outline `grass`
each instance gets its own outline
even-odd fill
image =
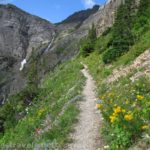
[[[43,142],[47,140],[48,139],[52,141],[57,139],[57,143],[60,143],[58,144],[57,145],[60,150],[64,144],[70,142],[70,138],[69,140],[68,135],[72,130],[72,124],[76,122],[77,120],[75,119],[79,112],[79,111],[75,105],[70,105],[72,106],[69,106],[65,113],[60,119],[57,125],[56,125],[48,132],[44,134],[41,138],[42,138]]]
[[[149,101],[150,95],[150,91],[149,87],[150,81],[148,77],[142,77],[138,80],[132,83],[129,78],[134,75],[138,71],[136,69],[131,71],[128,76],[119,78],[119,80],[109,85],[105,82],[108,76],[111,75],[114,69],[130,64],[137,57],[146,50],[150,48],[150,33],[149,31],[143,35],[139,42],[130,48],[129,52],[121,57],[115,62],[109,65],[105,65],[102,60],[102,54],[99,54],[98,51],[93,52],[91,55],[84,59],[84,61],[88,66],[89,70],[97,84],[97,94],[102,101],[101,108],[102,115],[104,119],[103,126],[102,130],[101,130],[103,137],[108,145],[110,150],[125,150],[130,147],[138,147],[138,141],[142,141],[146,147],[150,147],[149,139],[142,137],[150,134],[150,119],[149,115],[150,111],[150,105]],[[145,70],[142,67],[141,70]]]
[[[81,95],[82,88],[84,84],[85,79],[80,71],[82,66],[79,59],[75,59],[77,60],[70,61],[59,66],[52,72],[49,73],[49,74],[42,83],[38,91],[39,91],[38,95],[34,99],[32,105],[27,108],[27,115],[19,121],[17,125],[13,128],[6,130],[4,136],[0,140],[0,144],[7,144],[11,143],[15,145],[16,144],[33,144],[32,150],[36,144],[48,143],[51,144],[55,143],[58,148],[62,148],[69,140],[68,135],[72,128],[73,123],[77,122],[76,117],[79,112],[77,105],[77,102],[71,103],[65,109],[62,114],[62,110],[65,106],[70,100],[78,95]],[[53,127],[42,135],[36,135],[36,131],[43,128],[42,124],[45,122],[46,116],[50,116],[50,121]],[[57,120],[58,123],[53,125],[53,122]]]

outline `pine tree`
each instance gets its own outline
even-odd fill
[[[96,31],[96,29],[94,24],[93,22],[91,29],[90,29],[88,34],[88,38],[91,42],[95,42],[97,38]]]
[[[124,52],[128,50],[129,46],[133,44],[134,42],[134,37],[131,30],[132,29],[133,21],[133,15],[132,17],[133,11],[132,9],[133,1],[129,0],[126,0],[125,4],[120,6],[120,8],[118,10],[115,23],[114,26],[113,35],[114,39],[113,44],[114,48],[116,48],[120,50],[120,52]]]
[[[120,5],[120,6],[117,11],[114,25],[113,27],[113,31],[112,35],[113,37],[111,49],[110,49],[104,54],[103,59],[105,63],[109,63],[114,60],[115,60],[129,50],[129,47],[134,44],[135,39],[133,34],[132,32],[133,24],[134,24],[135,10],[133,6],[135,5],[135,0],[125,0],[125,3]]]
[[[138,12],[143,14],[141,15],[145,14],[143,15],[149,16],[149,14],[147,14],[145,10],[148,8],[150,8],[150,0],[140,0],[140,5],[138,10],[140,11]]]
[[[96,29],[94,23],[93,23],[91,28],[88,33],[88,36],[84,39],[81,41],[80,46],[81,44],[80,49],[81,53],[84,57],[89,55],[94,49],[95,44],[97,37],[96,33]]]

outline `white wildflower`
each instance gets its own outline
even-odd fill
[[[103,147],[105,148],[103,149],[108,149],[109,147],[109,145],[107,145]]]

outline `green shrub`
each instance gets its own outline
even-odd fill
[[[102,36],[106,36],[107,35],[111,32],[112,28],[110,27],[108,27],[102,34]]]
[[[94,47],[90,40],[87,39],[83,41],[81,46],[80,49],[81,55],[84,57],[88,56],[94,49]]]
[[[112,61],[116,60],[117,56],[120,55],[119,52],[120,51],[114,48],[110,48],[112,49],[109,49],[104,53],[102,58],[103,62],[107,64],[107,63],[111,63]]]

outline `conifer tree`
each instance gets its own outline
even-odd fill
[[[81,42],[80,50],[82,55],[84,56],[88,56],[94,49],[95,42],[97,38],[96,31],[96,29],[94,23],[93,23],[91,28],[88,33],[88,35],[85,39],[84,38]]]
[[[89,30],[88,37],[91,42],[95,42],[96,38],[97,40],[96,29],[94,24],[93,22],[91,29]]]
[[[109,63],[115,60],[122,55],[127,51],[128,51],[130,46],[134,44],[134,36],[132,32],[133,24],[134,23],[135,9],[133,7],[135,4],[135,0],[125,0],[125,3],[120,5],[120,6],[117,11],[115,21],[113,28],[113,32],[112,35],[113,37],[111,49],[107,50],[103,56],[103,60],[105,63]]]

